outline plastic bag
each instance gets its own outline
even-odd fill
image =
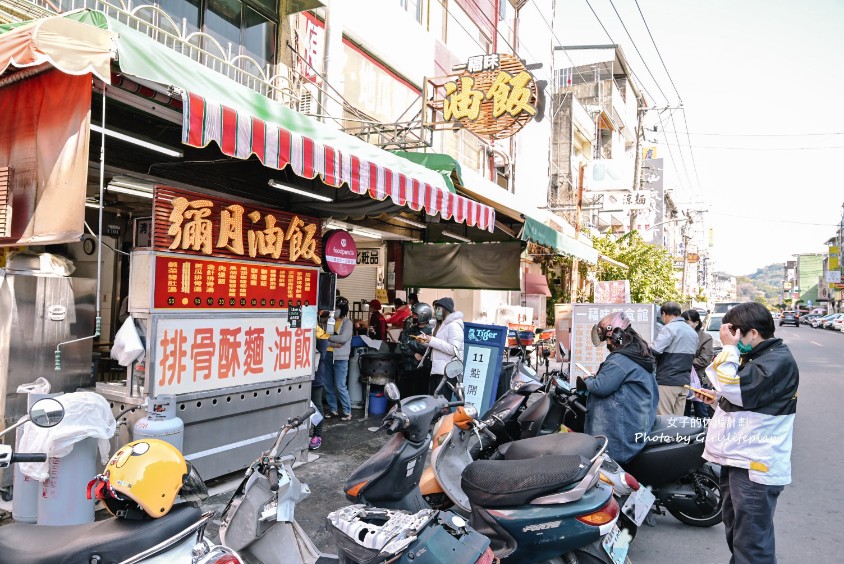
[[[74,444],[88,438],[98,439],[98,446],[101,458],[101,464],[105,465],[109,460],[110,440],[115,433],[116,423],[108,401],[102,396],[93,392],[75,392],[55,397],[65,408],[64,419],[57,425],[50,428],[42,428],[30,423],[24,424],[17,451],[24,453],[46,453],[48,457],[63,457],[71,452]],[[40,482],[45,481],[49,476],[49,469],[47,461],[42,463],[22,463],[18,465],[23,474]]]
[[[16,393],[21,394],[50,394],[51,386],[50,382],[43,377],[40,377],[33,382],[28,384],[20,384],[16,390]]]
[[[136,328],[133,318],[130,315],[121,326],[115,337],[113,345],[110,354],[111,358],[117,360],[121,366],[128,366],[133,362],[137,360],[142,360],[145,354],[145,349]]]

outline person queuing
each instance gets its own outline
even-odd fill
[[[659,391],[658,415],[673,415],[684,416],[685,406],[688,391],[684,386],[690,384],[690,376],[699,336],[682,318],[679,304],[670,301],[662,304],[660,311],[664,325],[651,346],[651,350],[657,361],[656,379]]]
[[[337,417],[344,421],[351,421],[351,401],[347,386],[351,340],[353,333],[353,323],[348,319],[349,303],[345,297],[336,298],[335,323],[334,333],[328,337],[329,346],[326,353],[326,365],[324,375],[325,400],[329,410],[325,415],[325,419]],[[340,403],[338,412],[338,397]]]
[[[411,307],[398,297],[393,302],[395,309],[394,313],[390,316],[386,318],[386,323],[394,328],[403,329],[405,326],[405,322],[411,315]]]
[[[431,360],[427,353],[427,345],[419,338],[423,335],[430,336],[433,330],[430,322],[433,317],[433,310],[428,304],[418,303],[413,306],[410,318],[410,325],[402,332],[399,342],[399,350],[402,355],[401,367],[404,381],[409,383],[408,388],[408,395],[420,395],[428,393],[431,370]]]
[[[420,342],[424,342],[428,348],[425,355],[430,355],[431,361],[431,376],[429,380],[429,394],[433,394],[443,375],[446,364],[455,359],[463,361],[464,335],[463,313],[455,310],[453,298],[445,297],[433,302],[436,324],[431,335],[420,336]]]
[[[370,338],[382,341],[386,340],[387,332],[387,323],[385,318],[381,311],[382,305],[380,301],[376,299],[372,299],[369,303],[370,310],[369,329],[368,333]]]
[[[693,308],[682,313],[682,317],[696,332],[698,336],[698,343],[693,362],[693,373],[690,373],[692,387],[701,387],[707,389],[712,389],[705,372],[708,365],[713,361],[713,340],[711,335],[703,330],[703,325],[698,311]],[[711,417],[711,409],[707,404],[699,400],[693,395],[687,398],[685,412],[686,416],[705,418]]]
[[[604,342],[610,352],[596,374],[582,380],[578,376],[578,388],[588,390],[587,410],[583,431],[588,434],[606,436],[608,441],[608,453],[617,463],[626,464],[646,446],[646,441],[637,441],[636,437],[646,436],[654,425],[659,397],[659,392],[654,375],[656,363],[646,342],[633,328],[629,319],[622,311],[606,315],[592,330],[592,342],[597,346]]]
[[[798,394],[799,374],[797,363],[782,339],[774,338],[775,327],[771,313],[759,303],[749,302],[736,305],[724,315],[720,332],[723,349],[705,372],[717,392],[714,398],[696,392],[698,398],[716,407],[707,432],[704,458],[721,466],[720,481],[726,539],[735,564],[776,564],[774,517],[778,496],[791,481],[791,461],[793,432]]]

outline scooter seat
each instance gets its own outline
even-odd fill
[[[514,460],[527,459],[550,455],[574,455],[581,456],[587,459],[592,459],[600,450],[603,445],[603,441],[585,433],[570,432],[566,433],[556,433],[534,437],[506,443],[497,448],[498,457],[508,460]]]
[[[511,460],[484,460],[476,461],[468,465],[461,476],[461,487],[472,505],[489,508],[525,505],[537,497],[558,491],[583,479],[588,473],[590,466],[589,460],[577,455],[549,455],[539,459]]]
[[[115,518],[79,525],[51,526],[28,524],[11,524],[0,528],[0,559],[4,562],[19,564],[88,564],[93,561],[108,564],[120,562],[138,554],[174,536],[198,522],[203,514],[199,508],[185,504],[173,507],[167,515],[156,519],[142,520],[131,520]]]

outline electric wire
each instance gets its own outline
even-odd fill
[[[687,132],[689,135],[700,136],[734,137],[798,137],[821,136],[837,136],[844,135],[844,132],[834,132],[794,133],[764,134],[756,134],[750,133],[746,134],[740,133],[726,133],[704,132]]]
[[[676,126],[673,114],[675,110],[671,109],[669,112],[669,119],[675,129],[675,133],[674,134],[677,141],[678,151],[680,155],[681,162],[686,179],[690,194],[693,190],[683,150],[683,147],[680,143],[679,137],[676,131]],[[667,135],[666,138],[667,141]]]
[[[662,65],[678,99],[680,105],[682,105],[682,100],[678,90],[674,82],[659,50],[639,4],[638,0],[634,0],[636,6],[639,12],[648,34]]]

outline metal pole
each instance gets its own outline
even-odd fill
[[[579,166],[578,177],[578,185],[575,224],[575,240],[578,240],[581,229],[581,220],[583,193],[583,187],[585,166],[582,162]],[[572,264],[570,294],[570,301],[574,304],[577,300],[577,291],[579,287],[579,260],[574,258]]]

